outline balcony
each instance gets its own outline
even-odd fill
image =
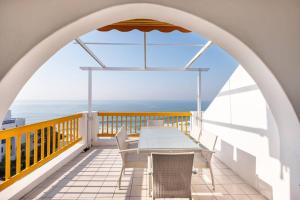
[[[117,180],[121,170],[122,161],[113,137],[121,126],[125,127],[129,136],[138,137],[141,129],[149,119],[159,119],[164,120],[164,126],[176,127],[184,134],[189,135],[192,126],[195,113],[191,112],[107,112],[93,112],[89,122],[87,113],[83,113],[7,130],[0,131],[0,138],[5,144],[4,168],[5,172],[3,181],[0,186],[1,192],[4,198],[23,199],[143,199],[149,199],[148,184],[148,177],[146,170],[136,169],[127,170],[121,184],[121,190],[117,186]],[[265,199],[262,195],[253,188],[217,158],[213,158],[213,166],[216,185],[216,191],[212,190],[209,172],[205,169],[192,176],[192,193],[194,199]],[[93,146],[90,150],[83,152],[89,144]]]

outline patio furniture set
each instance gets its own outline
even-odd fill
[[[146,168],[149,176],[149,194],[153,199],[158,198],[187,198],[192,199],[191,184],[191,178],[193,173],[197,173],[204,168],[208,168],[210,171],[213,190],[215,187],[211,161],[217,139],[217,136],[203,132],[202,133],[200,128],[194,128],[189,136],[181,132],[177,128],[164,126],[164,120],[149,120],[147,123],[147,127],[142,127],[139,139],[132,140],[128,138],[127,132],[124,126],[120,128],[116,136],[117,143],[122,160],[122,167],[118,182],[119,189],[121,186],[121,180],[126,168]]]

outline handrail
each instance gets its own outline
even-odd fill
[[[115,135],[120,127],[123,126],[126,128],[128,134],[132,136],[138,136],[142,126],[147,126],[147,120],[154,119],[160,120],[164,120],[164,126],[172,127],[176,127],[186,134],[189,134],[190,118],[192,116],[191,112],[98,112],[97,114],[99,118],[99,132],[98,136],[103,137],[111,137]]]
[[[98,116],[190,116],[192,115],[191,112],[98,112]]]
[[[5,180],[0,185],[0,191],[7,187],[57,156],[81,140],[79,133],[79,120],[82,116],[82,113],[69,116],[50,120],[9,129],[0,131],[0,142],[5,141]],[[10,159],[15,156],[14,160]],[[11,153],[15,151],[15,155]]]
[[[79,118],[83,115],[81,114],[74,114],[76,115],[72,115],[64,117],[48,120],[36,123],[26,125],[18,127],[8,129],[4,130],[0,130],[0,140],[9,138],[10,137],[15,136],[15,134],[20,134],[20,132],[26,132],[29,130],[36,129],[40,127],[41,126],[50,126],[54,123],[62,123],[73,118]],[[16,133],[17,132],[19,133]]]

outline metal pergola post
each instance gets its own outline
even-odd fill
[[[87,145],[89,149],[91,145],[90,137],[92,133],[92,70],[90,70],[92,69],[88,70],[88,107],[87,124]]]
[[[197,119],[198,125],[200,125],[202,110],[202,83],[201,71],[198,72],[197,81]]]
[[[148,33],[144,32],[144,66],[145,70],[147,67],[147,34]]]
[[[199,114],[201,112],[202,104],[201,91],[202,93],[201,88],[202,90],[201,86],[202,87],[201,83],[202,79],[201,75],[201,71],[198,72],[197,81],[197,110]]]

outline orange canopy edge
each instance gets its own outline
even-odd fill
[[[155,30],[157,30],[161,32],[171,32],[176,30],[185,33],[192,32],[188,30],[181,27],[177,26],[167,23],[149,19],[131,19],[133,20],[128,20],[119,22],[106,26],[96,29],[99,31],[105,32],[110,31],[114,29],[123,32],[128,32],[136,29],[143,32],[149,32]]]

